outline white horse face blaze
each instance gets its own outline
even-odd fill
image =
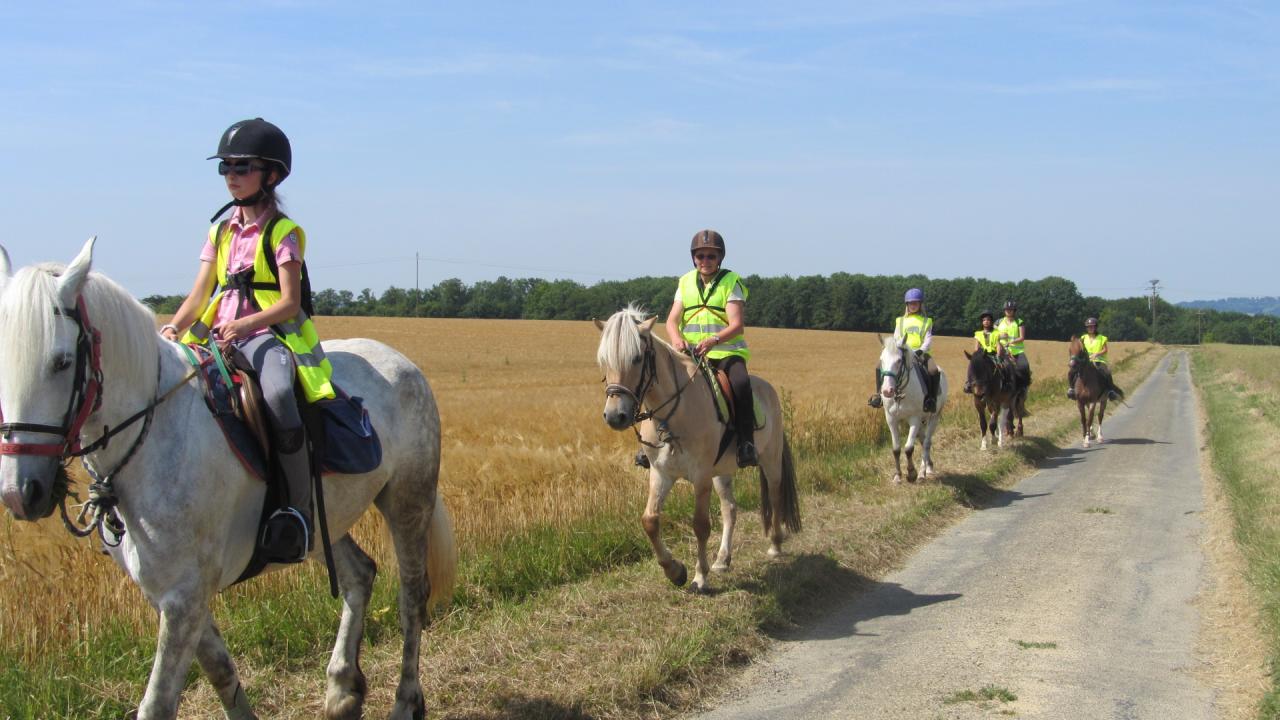
[[[3,345],[0,349],[0,410],[5,422],[63,427],[69,420],[67,416],[75,375],[78,328],[74,320],[64,315],[55,317],[53,342],[46,348],[22,347],[16,339],[37,336],[38,329],[9,326],[0,329]],[[0,456],[0,496],[6,508],[18,519],[34,520],[50,515],[54,509],[53,492],[61,458],[42,455],[15,454]],[[62,443],[64,438],[45,432],[15,431],[0,439],[7,443],[40,444]],[[4,309],[14,298],[0,294],[0,322],[16,322]]]

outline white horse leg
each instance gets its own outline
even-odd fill
[[[926,423],[922,440],[922,456],[924,477],[930,477],[936,474],[935,472],[931,457],[931,450],[932,438],[936,430],[939,419],[937,414],[931,416]]]
[[[325,700],[325,717],[329,720],[360,718],[367,689],[366,679],[359,665],[359,653],[363,634],[365,614],[377,569],[376,564],[354,542],[349,535],[345,535],[332,545],[337,577],[342,595],[343,605],[339,629],[327,668],[327,684]],[[404,607],[402,603],[401,610],[403,616]]]
[[[707,547],[710,531],[709,506],[711,491],[711,484],[704,479],[695,483],[695,505],[692,523],[697,546],[697,554],[695,566],[695,573],[690,588],[694,593],[706,592],[708,588],[707,577],[710,570],[707,558]]]
[[[892,450],[895,462],[895,473],[893,477],[892,482],[896,484],[901,483],[902,479],[901,459],[900,455],[901,449],[898,425],[896,421],[888,417],[886,412],[886,418],[889,424],[891,438]]]
[[[997,410],[998,440],[996,445],[1000,448],[1004,448],[1006,443],[1006,423],[1008,420],[1008,409],[1002,406]]]
[[[722,522],[722,537],[716,560],[711,567],[712,571],[725,571],[730,567],[732,556],[732,539],[735,527],[737,510],[736,502],[733,495],[731,475],[718,475],[713,477],[714,486],[720,501],[720,510]]]
[[[206,676],[214,688],[222,705],[226,720],[257,720],[241,685],[235,665],[216,626],[211,617],[196,648],[196,656]]]
[[[913,460],[916,440],[920,430],[921,421],[919,417],[915,417],[910,421],[905,445],[905,449],[907,465],[907,482],[914,482],[918,476]]]
[[[645,511],[642,516],[642,524],[658,561],[668,579],[679,588],[687,582],[687,571],[684,565],[673,558],[661,537],[660,530],[660,517],[662,505],[673,484],[673,479],[668,479],[661,474],[656,467],[650,468],[650,489]]]
[[[1106,406],[1107,402],[1105,394],[1104,397],[1099,406],[1098,413],[1096,431],[1097,444],[1102,444],[1104,440],[1102,432],[1103,419],[1105,415]]]
[[[172,720],[176,718],[180,695],[198,643],[212,620],[207,604],[189,594],[172,593],[159,602],[160,612],[159,633],[153,667],[137,716],[138,720]]]

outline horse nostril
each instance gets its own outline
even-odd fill
[[[42,500],[44,492],[39,482],[29,479],[21,483],[22,487],[21,491],[23,506],[28,515],[33,517],[38,515],[39,504]]]

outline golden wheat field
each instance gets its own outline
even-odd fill
[[[372,337],[401,350],[425,372],[438,398],[443,426],[442,490],[453,516],[460,549],[487,544],[531,526],[568,525],[606,509],[640,514],[646,491],[646,476],[630,466],[635,446],[633,433],[612,431],[602,422],[603,386],[594,358],[599,336],[591,322],[381,318],[321,318],[318,323],[322,337]],[[0,522],[0,645],[30,659],[49,649],[91,641],[91,629],[119,619],[147,636],[154,634],[155,616],[123,574],[88,540],[74,540],[55,517],[36,524],[15,522],[6,514]],[[864,404],[874,385],[874,369],[880,346],[874,334],[753,328],[748,335],[753,350],[752,371],[775,384],[788,404],[789,433],[797,446],[821,451],[834,444],[874,442],[884,434],[882,416]],[[969,401],[959,391],[972,338],[935,338],[935,355],[951,380],[950,423],[973,422]],[[1027,345],[1037,384],[1065,388],[1065,342],[1030,341]],[[381,565],[390,568],[394,558],[372,516],[359,529],[360,542]],[[298,579],[296,572],[256,580],[240,593],[269,593]],[[1112,350],[1113,362],[1146,345],[1116,343]],[[374,418],[375,425],[406,419]]]

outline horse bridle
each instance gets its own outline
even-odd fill
[[[607,383],[605,389],[606,398],[625,396],[633,398],[634,404],[631,427],[642,445],[658,449],[678,438],[669,431],[668,421],[678,409],[682,394],[692,380],[693,375],[681,386],[678,381],[678,374],[673,356],[669,358],[673,377],[676,382],[677,388],[673,396],[647,411],[643,411],[644,398],[657,380],[656,361],[656,353],[651,336],[645,336],[645,347],[642,357],[641,375],[634,391],[626,386],[618,383]],[[636,426],[647,419],[656,419],[660,439],[656,445],[644,440]],[[657,412],[674,401],[675,404],[665,416],[659,416]]]
[[[19,422],[0,422],[0,455],[28,455],[56,457],[63,463],[77,456],[93,481],[89,487],[89,499],[83,504],[74,524],[68,515],[65,504],[67,493],[62,494],[58,502],[64,524],[75,536],[84,537],[97,530],[104,544],[114,547],[119,544],[126,530],[115,509],[118,501],[112,481],[138,451],[147,435],[157,406],[194,376],[194,371],[142,409],[112,428],[104,425],[102,437],[86,446],[81,444],[80,435],[89,416],[101,407],[104,387],[101,365],[101,332],[91,324],[83,296],[78,296],[75,308],[55,308],[55,314],[72,319],[77,325],[76,366],[72,391],[62,425]],[[89,464],[87,455],[108,445],[111,438],[139,421],[143,420],[142,429],[118,464],[108,473],[100,474]],[[48,443],[10,442],[14,432],[30,432],[59,436],[62,442]],[[104,524],[115,538],[109,540],[103,530]],[[84,524],[85,514],[90,514],[91,522]],[[160,372],[157,366],[157,387]]]
[[[910,383],[911,375],[908,371],[907,350],[906,346],[900,346],[899,349],[901,364],[900,370],[896,372],[885,372],[882,367],[877,367],[877,393],[885,377],[892,377],[894,380],[894,397],[900,397],[902,393]]]
[[[37,423],[15,422],[0,422],[0,455],[31,455],[64,458],[90,452],[80,446],[79,435],[89,415],[102,405],[101,334],[91,325],[82,297],[79,297],[75,308],[56,308],[55,313],[73,320],[77,326],[75,373],[72,391],[62,425],[57,426]],[[30,432],[58,436],[62,442],[48,443],[31,443],[9,442],[14,432]],[[0,420],[4,416],[0,410]]]

